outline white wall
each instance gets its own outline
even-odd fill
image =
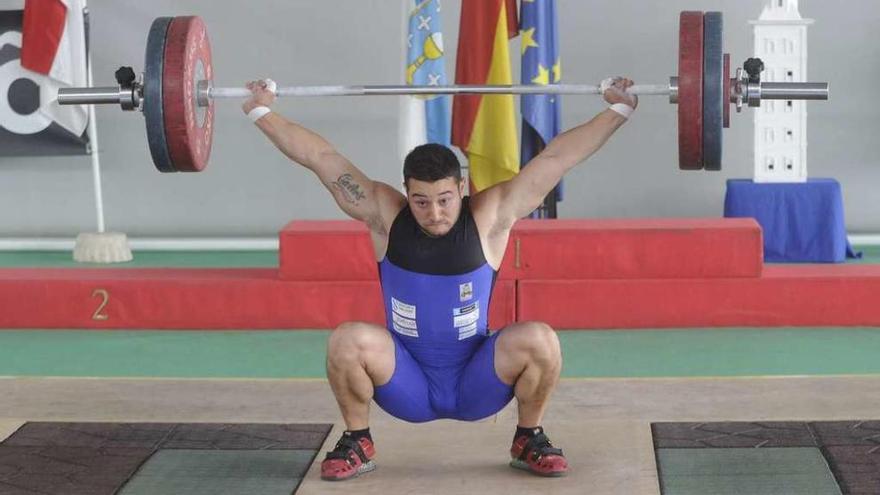
[[[400,75],[401,14],[398,0],[321,0],[228,2],[92,0],[92,29],[96,84],[110,83],[119,64],[142,68],[147,27],[156,16],[198,13],[206,19],[212,42],[217,86],[239,85],[250,78],[271,77],[283,84],[396,83]],[[342,218],[328,194],[306,171],[286,161],[254,128],[232,100],[218,102],[214,147],[209,170],[200,174],[158,174],[149,161],[142,116],[107,106],[98,109],[107,227],[137,236],[273,236],[290,218]],[[873,0],[826,1],[806,0],[799,5],[803,15],[817,20],[810,30],[810,80],[831,81],[832,101],[809,104],[810,176],[838,178],[844,187],[848,228],[852,232],[880,232],[877,194],[873,194],[880,175],[876,153],[880,123],[875,87],[878,78],[880,2]],[[677,169],[676,107],[668,104],[665,97],[644,97],[635,116],[597,156],[572,171],[566,182],[567,197],[559,209],[562,217],[721,216],[725,179],[752,176],[752,118],[734,114],[724,140],[724,169],[721,173],[683,172]],[[608,75],[623,74],[643,83],[664,83],[677,70],[678,14],[681,9],[720,10],[725,13],[725,48],[739,65],[751,54],[751,28],[746,21],[757,18],[764,0],[665,0],[559,0],[564,82],[597,82]],[[95,228],[88,157],[67,158],[0,158],[0,236],[68,236]],[[370,176],[396,184],[402,167],[395,156],[397,103],[393,97],[282,100],[276,109],[327,137]],[[563,123],[567,128],[590,118],[604,106],[598,97],[565,97]],[[443,1],[448,70],[453,73],[460,1]]]

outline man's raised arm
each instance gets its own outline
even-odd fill
[[[496,196],[492,202],[498,206],[497,222],[508,226],[535,210],[569,170],[595,153],[627,119],[638,103],[638,97],[625,92],[633,83],[630,79],[616,78],[608,82],[608,88],[604,93],[605,99],[611,106],[587,122],[557,136],[512,179],[483,192]]]
[[[269,109],[275,98],[271,81],[254,81],[246,85],[254,95],[242,105],[243,111],[255,122],[257,126],[275,145],[288,158],[314,172],[330,192],[341,209],[352,218],[363,221],[374,230],[381,230],[383,226],[382,217],[385,210],[394,208],[405,200],[400,192],[383,183],[370,180],[367,176],[337,151],[327,140],[310,130],[285,118]]]

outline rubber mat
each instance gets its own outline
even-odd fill
[[[330,430],[331,424],[186,424],[164,423],[81,423],[31,422],[24,425],[0,444],[0,494],[54,493],[100,495],[117,493],[125,485],[127,493],[198,493],[204,490],[214,493],[275,493],[291,493],[295,489]],[[217,490],[221,480],[225,489]]]
[[[700,487],[710,493],[748,493],[752,494],[775,493],[826,493],[860,495],[875,495],[880,493],[880,421],[823,421],[819,422],[727,422],[705,423],[656,423],[651,425],[663,495],[681,495],[699,492]]]

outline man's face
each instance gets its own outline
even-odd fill
[[[415,219],[422,229],[431,236],[441,236],[447,233],[457,220],[461,209],[462,198],[464,193],[464,182],[458,180],[453,177],[449,177],[433,182],[424,182],[410,178],[406,183],[408,203]]]

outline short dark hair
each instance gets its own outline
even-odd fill
[[[405,184],[410,178],[426,182],[433,182],[454,176],[457,181],[461,181],[461,169],[458,159],[451,149],[443,145],[434,143],[428,143],[416,147],[405,157],[403,172]]]

